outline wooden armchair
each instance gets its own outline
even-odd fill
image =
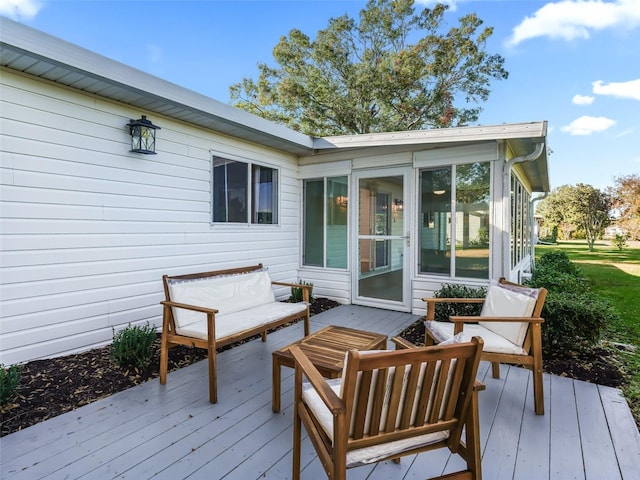
[[[448,448],[466,460],[467,469],[446,479],[481,480],[481,469],[477,393],[484,386],[475,383],[482,347],[482,339],[474,338],[471,342],[431,347],[410,348],[393,351],[348,352],[342,378],[325,380],[302,351],[296,347],[290,348],[295,364],[294,430],[293,447],[293,480],[300,480],[301,428],[303,424],[329,478],[333,480],[345,480],[347,468],[391,459],[398,462],[402,456],[440,448]]]
[[[467,332],[469,336],[481,336],[485,343],[481,359],[492,362],[492,374],[494,378],[500,378],[499,363],[522,365],[532,370],[535,414],[544,415],[544,403],[542,367],[541,313],[547,293],[545,288],[535,289],[509,282],[502,278],[498,282],[494,282],[488,287],[486,299],[454,298],[423,298],[427,304],[425,345],[429,346],[446,340],[463,331]],[[481,316],[451,316],[449,322],[434,321],[436,303],[483,303]]]

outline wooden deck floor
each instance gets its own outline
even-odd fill
[[[5,479],[105,479],[109,478],[148,479],[291,479],[292,417],[292,369],[284,368],[282,374],[282,411],[275,415],[271,409],[271,352],[302,337],[302,325],[298,324],[270,334],[266,343],[256,340],[222,353],[219,357],[219,404],[208,403],[206,361],[169,374],[166,387],[154,380],[0,439],[0,478]],[[502,366],[502,379],[492,379],[487,366],[483,364],[479,375],[488,388],[479,395],[484,480],[513,479],[568,479],[629,480],[640,479],[640,435],[626,403],[618,390],[545,374],[546,416],[536,416],[533,412],[530,375],[522,368]],[[439,451],[403,458],[399,465],[389,462],[352,469],[348,473],[349,479],[423,479],[456,469],[459,460]],[[413,315],[356,306],[342,306],[312,317],[312,332],[331,323],[370,330],[392,336],[417,319]],[[309,442],[304,443],[302,459],[304,467],[302,478],[312,480],[326,478]]]

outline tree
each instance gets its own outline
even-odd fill
[[[617,225],[626,230],[630,238],[634,240],[640,239],[640,175],[634,174],[615,178],[615,183],[614,187],[608,189],[608,193],[611,195],[614,209],[618,215]]]
[[[546,223],[553,226],[561,226],[564,230],[573,225],[584,232],[588,245],[589,250],[593,252],[595,240],[603,234],[605,227],[609,225],[612,202],[609,194],[604,193],[590,185],[580,183],[574,186],[565,185],[557,188],[539,205],[538,211],[544,218]]]
[[[509,75],[503,67],[504,59],[499,55],[490,55],[485,50],[487,40],[493,33],[493,28],[481,28],[483,22],[473,13],[459,19],[459,25],[442,34],[444,15],[448,7],[440,4],[416,14],[413,0],[369,0],[365,8],[361,10],[359,24],[347,15],[330,19],[327,28],[318,32],[314,41],[298,29],[292,29],[273,49],[276,68],[260,62],[258,80],[246,78],[230,87],[231,101],[235,106],[311,135],[319,136],[407,130],[465,125],[476,121],[481,110],[479,103],[487,100],[490,92],[489,85],[491,79],[506,79]]]

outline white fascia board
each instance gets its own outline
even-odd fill
[[[463,127],[408,131],[353,135],[326,137],[315,139],[314,146],[317,150],[326,150],[342,148],[358,148],[391,145],[439,144],[475,142],[493,140],[502,140],[518,138],[543,139],[546,134],[546,122],[532,122],[528,123],[507,124],[488,126]]]

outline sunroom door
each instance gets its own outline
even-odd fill
[[[352,301],[357,304],[408,311],[410,307],[409,247],[410,243],[408,218],[407,183],[408,173],[406,169],[387,169],[383,171],[354,173],[356,207],[353,212],[356,216],[354,232],[356,237],[353,243],[357,248],[357,255],[351,255],[355,262],[352,269],[354,290]]]

